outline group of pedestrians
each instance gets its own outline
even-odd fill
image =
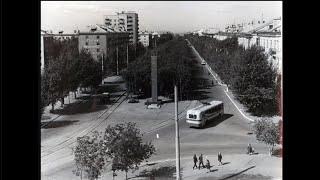
[[[201,155],[197,158],[196,154],[194,154],[193,159],[194,164],[193,169],[198,168],[200,170],[202,166],[202,168],[206,168],[210,171],[211,166],[210,163],[209,159],[206,156],[206,165],[204,165],[203,158],[203,154],[199,154]],[[254,148],[250,145],[252,144],[248,144],[247,150],[247,154],[251,155],[255,153],[254,150]],[[218,162],[219,164],[217,165],[221,166],[223,165],[222,160],[222,156],[221,152],[219,152],[217,158],[218,156]],[[197,164],[198,162],[198,166]]]
[[[201,155],[197,158],[196,154],[194,154],[193,159],[194,164],[193,169],[196,168],[198,168],[200,171],[201,166],[202,168],[206,168],[210,171],[211,166],[210,163],[209,159],[206,156],[206,165],[204,165],[203,160],[203,154],[199,154]],[[223,165],[222,162],[222,155],[220,151],[218,154],[218,158],[219,166],[222,165]],[[198,167],[197,165],[198,162]]]

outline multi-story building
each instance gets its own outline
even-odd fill
[[[142,43],[144,47],[148,47],[151,40],[152,35],[149,33],[145,31],[144,32],[140,32],[139,35],[139,42],[140,42]]]
[[[41,69],[47,67],[48,63],[48,59],[52,57],[56,56],[57,52],[55,47],[57,46],[57,42],[65,42],[69,40],[73,40],[77,42],[78,40],[78,32],[73,33],[63,34],[64,33],[60,31],[59,33],[54,33],[51,31],[47,31],[41,30],[41,41],[42,45],[41,49],[41,62]]]
[[[273,64],[275,68],[277,68],[279,73],[281,73],[282,67],[282,47],[281,22],[281,18],[276,18],[266,22],[263,20],[256,23],[253,20],[252,22],[242,26],[229,26],[226,28],[226,32],[220,32],[214,35],[213,37],[219,40],[223,40],[229,37],[234,37],[234,36],[238,38],[238,43],[244,47],[245,49],[249,48],[254,45],[262,47],[266,53],[270,55],[269,60]]]
[[[83,48],[84,49],[90,52],[94,59],[97,60],[101,57],[104,56],[108,56],[108,52],[113,49],[120,46],[126,46],[129,42],[129,33],[124,31],[118,31],[110,28],[103,25],[94,25],[92,26],[88,26],[84,29],[79,31],[79,42],[78,46],[80,52]]]
[[[138,14],[134,12],[130,11],[127,12],[123,11],[120,13],[115,14],[117,15],[105,15],[104,18],[104,25],[115,30],[120,31],[125,31],[129,32],[130,42],[131,44],[136,45],[138,41],[139,22],[138,18]]]

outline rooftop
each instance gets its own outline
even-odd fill
[[[190,110],[199,111],[204,111],[211,108],[212,107],[213,107],[222,103],[222,101],[212,101],[208,104],[203,104],[193,109]]]

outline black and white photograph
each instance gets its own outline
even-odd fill
[[[40,79],[39,103],[41,140],[40,144],[41,180],[220,180],[283,180],[283,81],[282,44],[283,5],[282,1],[40,1],[40,8]]]

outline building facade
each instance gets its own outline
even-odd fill
[[[149,46],[152,36],[150,33],[146,32],[140,32],[139,35],[139,42],[140,42],[142,43],[144,47],[149,47]]]
[[[129,33],[127,32],[121,32],[113,30],[102,25],[94,25],[92,26],[87,26],[86,29],[81,30],[78,35],[79,37],[79,44],[78,42],[79,51],[83,50],[83,49],[91,53],[91,54],[95,60],[99,60],[102,56],[109,56],[108,52],[111,50],[116,48],[120,46],[124,46],[128,45],[129,41]]]
[[[125,31],[129,32],[130,42],[131,44],[136,45],[139,39],[139,33],[138,35],[139,29],[139,23],[138,14],[134,12],[130,11],[127,12],[123,11],[120,13],[115,14],[117,15],[105,15],[104,18],[104,25],[108,27],[109,28],[119,31]]]
[[[262,47],[264,49],[265,53],[269,55],[269,59],[268,59],[281,75],[282,71],[282,36],[281,31],[282,24],[281,18],[276,18],[267,22],[263,21],[259,21],[256,23],[252,22],[247,25],[232,26],[228,26],[225,32],[220,32],[216,33],[213,37],[219,40],[223,40],[230,37],[237,37],[239,45],[242,45],[245,49],[249,48],[254,45]]]

